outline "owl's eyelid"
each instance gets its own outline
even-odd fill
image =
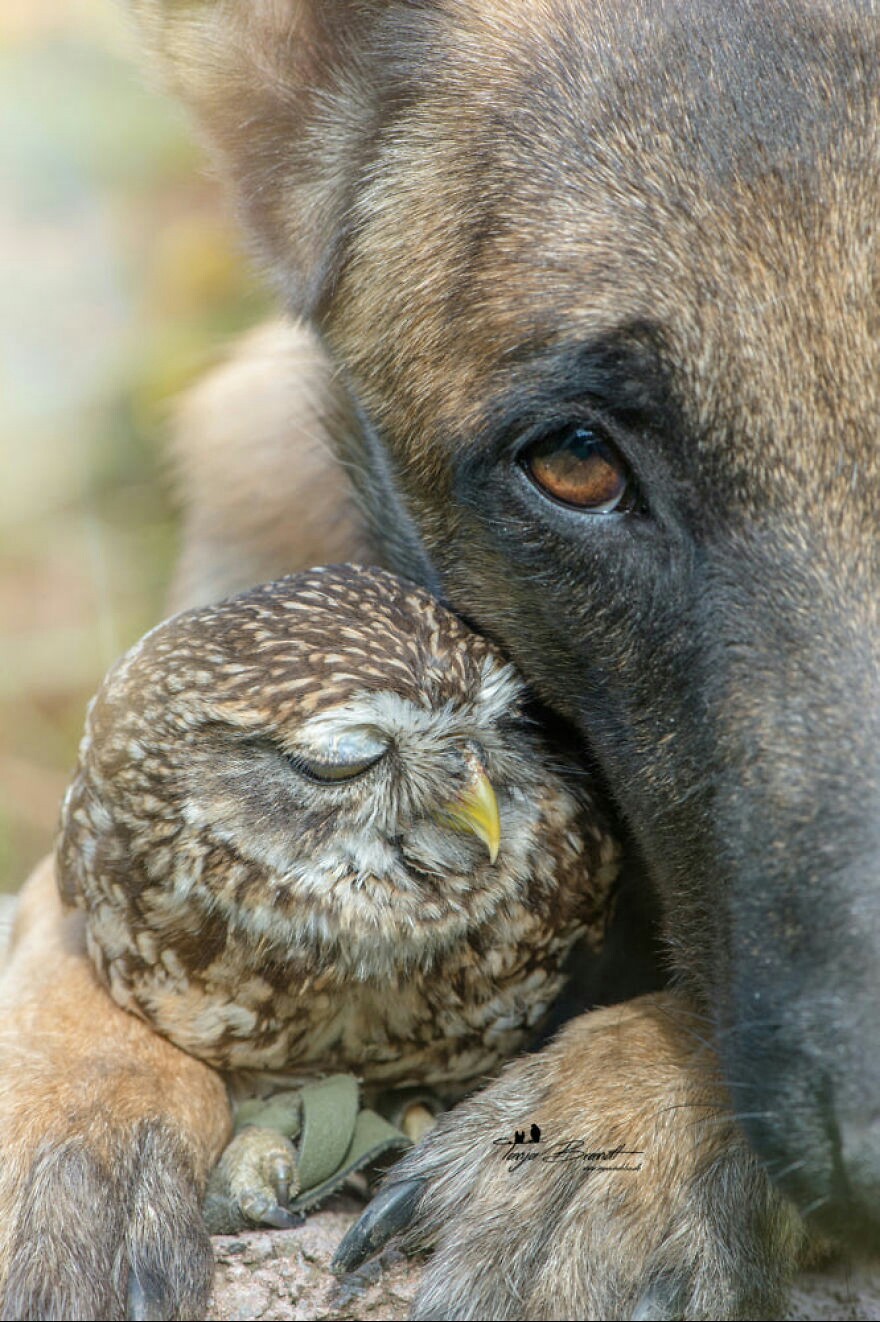
[[[331,784],[349,781],[363,775],[385,758],[390,749],[390,742],[384,734],[371,726],[338,726],[334,728],[316,728],[314,724],[304,730],[305,739],[292,747],[288,746],[287,753],[291,766],[303,776],[318,783]]]
[[[321,784],[331,784],[346,783],[361,777],[383,760],[387,753],[387,749],[367,759],[332,762],[323,762],[311,757],[306,758],[301,754],[287,754],[288,760],[293,769],[310,781]]]

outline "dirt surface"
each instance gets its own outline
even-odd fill
[[[880,1263],[858,1266],[840,1261],[828,1264],[824,1269],[800,1274],[794,1290],[787,1318],[820,1322],[872,1322],[880,1317]]]
[[[340,1240],[360,1209],[356,1201],[339,1199],[331,1210],[314,1213],[302,1227],[286,1232],[255,1232],[234,1237],[217,1237],[214,1242],[217,1265],[215,1296],[209,1318],[214,1322],[230,1322],[234,1320],[343,1319],[407,1319],[418,1281],[418,1267],[405,1261],[395,1260],[383,1273],[342,1285],[329,1273],[329,1263]],[[838,1261],[799,1276],[787,1318],[799,1322],[870,1322],[880,1318],[880,1264],[859,1267]]]
[[[383,1273],[378,1269],[341,1284],[327,1270],[336,1246],[363,1206],[353,1200],[337,1199],[331,1209],[312,1214],[302,1227],[284,1232],[258,1232],[214,1238],[217,1267],[214,1303],[208,1317],[214,1322],[226,1322],[232,1319],[407,1319],[418,1281],[418,1271],[404,1261],[393,1262]]]

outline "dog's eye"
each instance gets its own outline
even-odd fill
[[[613,444],[598,430],[587,426],[569,425],[531,445],[521,454],[521,463],[533,483],[543,492],[558,502],[591,514],[606,514],[631,511],[636,502],[636,488],[627,465]]]

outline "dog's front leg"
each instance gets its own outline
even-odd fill
[[[774,1189],[742,1138],[726,1105],[712,1050],[702,1039],[702,1021],[682,996],[666,992],[586,1015],[572,1022],[546,1050],[511,1064],[498,1081],[441,1119],[428,1138],[395,1168],[386,1187],[340,1248],[338,1267],[351,1268],[404,1224],[406,1249],[433,1248],[414,1314],[420,1319],[719,1318],[778,1317],[804,1240],[800,1220]]]
[[[115,1005],[97,981],[84,949],[80,915],[65,916],[57,896],[51,860],[44,862],[24,888],[11,952],[0,983],[3,1029],[0,1044],[0,1264],[3,1318],[203,1317],[212,1281],[212,1254],[200,1207],[207,1174],[228,1136],[230,1120],[225,1087],[216,1072],[178,1050]]]

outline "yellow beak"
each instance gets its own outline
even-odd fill
[[[466,787],[456,799],[443,807],[440,813],[441,818],[457,829],[474,834],[487,846],[491,864],[495,863],[500,848],[501,830],[498,803],[493,787],[484,768],[476,762],[472,764],[472,775]]]

